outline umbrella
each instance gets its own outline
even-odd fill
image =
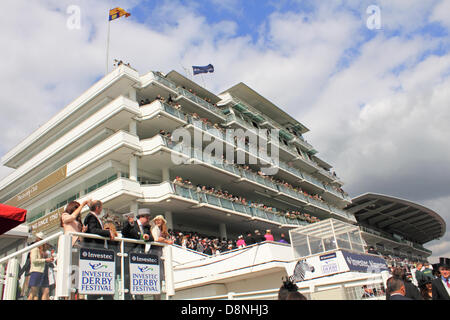
[[[27,210],[6,205],[0,203],[0,235],[8,231],[25,222]]]

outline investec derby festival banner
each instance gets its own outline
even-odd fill
[[[115,293],[115,255],[114,251],[110,250],[97,249],[81,248],[80,251],[79,274],[79,294],[99,294],[106,295]]]
[[[129,257],[130,267],[130,293],[136,295],[141,295],[160,294],[160,275],[159,258],[155,255],[135,253],[130,253],[130,259]]]
[[[293,276],[296,281],[308,280],[320,277],[334,274],[344,272],[349,270],[342,255],[340,251],[314,256],[299,260],[295,266],[293,272]]]
[[[342,251],[342,253],[350,270],[350,271],[354,271],[372,273],[378,273],[384,271],[389,271],[388,267],[384,259],[380,257],[370,255],[362,254],[358,254],[345,251]]]

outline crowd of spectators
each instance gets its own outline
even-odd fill
[[[255,230],[253,233],[249,231],[244,234],[246,235],[239,235],[237,239],[228,239],[207,235],[193,231],[169,230],[170,237],[174,244],[178,245],[185,249],[188,249],[205,254],[210,256],[219,255],[232,250],[243,248],[248,246],[266,241],[271,241],[289,244],[288,240],[283,233],[277,241],[272,234],[271,230],[266,230],[266,234],[262,235],[259,230]]]
[[[201,121],[205,125],[207,129],[215,129],[219,131],[222,135],[226,135],[226,129],[217,123],[212,123],[208,118],[204,118],[200,117],[197,113],[187,113],[183,110],[181,105],[173,99],[171,95],[167,99],[159,94],[155,98],[155,99],[171,106],[178,110],[181,110],[185,114],[186,120],[189,115],[194,121]],[[311,195],[301,189],[301,188],[292,186],[292,185],[282,180],[276,179],[272,176],[263,175],[262,171],[259,171],[258,174],[263,177],[272,181],[272,182],[281,184],[290,189],[294,191],[302,194],[307,197],[311,198],[324,203],[323,199],[319,194]],[[236,147],[242,143],[246,146],[250,146],[251,142],[248,136],[233,136]],[[346,195],[345,191],[341,188],[327,182],[323,182],[324,185],[331,187],[338,192],[342,194]],[[146,105],[152,102],[148,99],[141,99],[139,103],[140,106]],[[258,146],[258,150],[263,154],[267,154],[267,150],[262,146]],[[165,133],[164,136],[170,138],[170,133]],[[221,159],[225,162],[228,162],[223,155]],[[251,169],[247,166],[239,166],[249,170]],[[208,102],[208,99],[204,99]],[[228,164],[234,164],[233,162]],[[164,132],[164,130],[160,130]]]
[[[301,212],[297,210],[280,211],[276,208],[267,205],[262,203],[252,201],[245,198],[245,197],[234,195],[225,190],[217,189],[211,186],[207,186],[198,184],[195,187],[190,180],[177,176],[173,181],[174,185],[179,185],[183,187],[190,188],[196,191],[196,192],[210,194],[215,196],[221,198],[250,207],[270,212],[277,215],[283,215],[287,218],[292,219],[297,219],[311,223],[320,222],[320,219],[307,213]]]

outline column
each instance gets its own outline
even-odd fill
[[[135,201],[134,201],[130,203],[130,210],[129,208],[130,213],[132,213],[136,215],[137,215],[138,211],[138,203]]]
[[[220,237],[221,241],[223,238],[227,239],[227,234],[226,225],[224,223],[220,223],[219,225]]]
[[[167,227],[168,229],[172,229],[173,231],[173,216],[171,211],[165,211],[164,215],[166,220],[167,220]]]
[[[128,93],[129,99],[133,101],[137,101],[137,98],[136,89],[132,87],[132,89],[131,87]]]
[[[170,182],[170,173],[169,168],[162,168],[162,182]]]
[[[132,155],[129,161],[129,179],[135,181],[137,181],[138,174],[137,165],[137,156],[133,155]]]
[[[137,121],[133,119],[131,119],[131,122],[129,124],[129,133],[135,135],[137,135]]]

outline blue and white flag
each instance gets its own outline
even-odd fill
[[[212,73],[214,72],[214,68],[212,64],[207,65],[209,66],[192,66],[193,70],[193,74],[196,75],[202,73]]]

